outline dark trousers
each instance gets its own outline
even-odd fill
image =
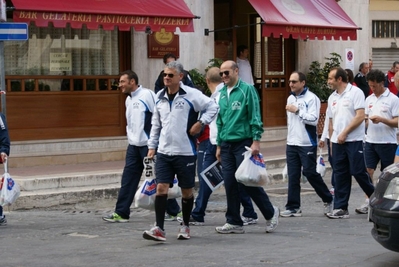
[[[300,208],[301,174],[301,169],[308,181],[323,202],[328,203],[332,203],[333,198],[327,186],[321,176],[316,170],[317,146],[297,146],[287,145],[286,150],[288,177],[288,198],[286,206],[287,210],[297,209]]]
[[[239,184],[235,177],[235,173],[244,158],[242,154],[246,151],[245,146],[251,147],[252,139],[247,139],[237,142],[221,142],[221,161],[227,201],[226,222],[233,225],[238,225],[242,226],[243,224],[240,214],[240,197]],[[262,187],[250,187],[242,185],[243,188],[258,207],[265,219],[268,220],[272,218],[274,214],[274,209],[266,193]]]
[[[143,162],[144,157],[146,157],[148,152],[148,146],[140,146],[142,147],[134,146],[129,144],[126,153],[125,165],[122,176],[121,183],[121,188],[120,188],[116,205],[115,212],[122,217],[128,219],[130,216],[130,207],[132,203],[139,184],[144,167]]]
[[[212,194],[212,190],[209,187],[204,180],[201,175],[198,176],[200,185],[197,197],[195,203],[195,207],[191,215],[195,220],[200,222],[204,222],[205,213],[210,196]],[[253,207],[252,202],[249,196],[244,189],[242,184],[239,183],[240,196],[241,202],[244,208],[242,216],[257,219],[258,217]],[[207,147],[205,151],[203,164],[201,169],[199,164],[196,168],[203,170],[207,168],[216,161],[216,145],[212,145],[207,139]]]
[[[369,198],[374,191],[374,187],[370,178],[366,170],[363,152],[363,141],[356,141],[354,142],[346,142],[342,144],[333,143],[332,148],[332,155],[334,159],[335,186],[334,209],[343,209],[347,211],[350,194],[353,175],[359,185]]]
[[[332,156],[330,142],[330,141],[327,137],[326,142],[326,143],[328,151],[328,160],[332,169],[331,179],[331,183],[332,187],[335,187],[334,170],[334,160]]]

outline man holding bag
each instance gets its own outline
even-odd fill
[[[220,74],[225,85],[220,91],[219,105],[220,109],[216,124],[218,129],[216,158],[221,162],[222,166],[227,201],[226,222],[224,225],[215,229],[219,233],[223,234],[238,233],[244,233],[243,222],[240,213],[240,200],[239,185],[234,174],[244,158],[243,154],[246,150],[246,146],[252,148],[252,155],[257,155],[260,151],[260,141],[263,131],[263,125],[260,114],[259,99],[255,88],[239,79],[238,75],[239,71],[237,64],[233,61],[226,61],[221,65]],[[272,205],[266,193],[262,187],[253,187],[243,186],[244,189],[252,199],[258,207],[266,220],[266,233],[274,231],[278,224],[278,218],[279,212],[278,208]]]
[[[10,151],[10,142],[8,130],[5,115],[0,113],[0,154],[1,162],[4,163],[6,162]],[[0,206],[0,226],[8,225],[7,224],[7,220],[4,214],[3,213],[3,208],[4,207]],[[4,183],[3,186],[5,186]]]
[[[126,108],[126,113],[127,125],[126,130],[129,144],[126,153],[125,165],[122,176],[121,183],[115,210],[112,214],[102,217],[102,219],[108,222],[128,222],[130,215],[130,207],[133,201],[144,168],[143,161],[148,152],[147,143],[151,127],[151,120],[155,104],[155,94],[150,90],[142,87],[138,82],[138,75],[134,72],[129,70],[121,73],[119,83],[119,87],[124,95],[128,95],[125,102]]]
[[[293,72],[290,77],[289,84],[291,90],[291,94],[288,98],[286,107],[287,115],[287,124],[288,128],[286,153],[288,172],[288,198],[286,206],[286,210],[281,212],[281,217],[298,217],[303,216],[300,207],[300,194],[301,188],[300,184],[301,176],[301,169],[310,184],[324,203],[324,215],[332,211],[332,204],[333,198],[327,186],[324,182],[320,174],[316,172],[317,142],[317,131],[316,129],[319,117],[320,109],[320,99],[306,87],[306,75],[300,72]]]
[[[164,216],[166,210],[168,190],[176,175],[178,180],[178,184],[182,191],[182,209],[183,221],[179,229],[177,238],[181,240],[190,239],[190,231],[189,224],[190,216],[194,201],[193,190],[195,183],[195,177],[197,153],[196,148],[196,136],[204,125],[208,125],[214,118],[217,115],[218,107],[216,103],[197,89],[184,85],[181,81],[184,75],[184,70],[182,64],[176,61],[172,61],[167,64],[163,73],[165,88],[157,93],[157,100],[152,121],[152,125],[150,137],[148,141],[148,157],[153,158],[157,148],[157,156],[155,168],[157,185],[155,203],[155,209],[156,225],[149,230],[143,232],[143,238],[155,241],[165,241]],[[200,118],[198,113],[202,111]]]

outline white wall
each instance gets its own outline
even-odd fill
[[[334,52],[340,54],[343,60],[342,65],[341,66],[345,68],[345,49],[350,48],[354,48],[354,72],[357,73],[359,64],[363,62],[368,62],[369,58],[371,58],[371,51],[369,41],[370,28],[369,19],[369,0],[340,0],[338,3],[342,8],[354,22],[357,26],[363,29],[357,31],[357,41],[327,40],[309,40],[305,42],[301,40],[298,40],[298,61],[296,65],[297,69],[302,72],[307,73],[311,62],[316,60],[320,62],[324,65],[324,58],[329,56],[330,52]]]
[[[213,36],[204,36],[204,28],[213,29],[214,14],[213,9],[213,0],[203,0],[199,1],[193,0],[185,0],[189,8],[194,15],[201,17],[200,19],[194,19],[194,32],[180,32],[178,28],[175,34],[179,34],[180,42],[180,61],[186,70],[197,68],[203,73],[208,64],[208,60],[214,57],[214,40]],[[147,88],[154,89],[154,85],[160,71],[163,70],[164,66],[162,59],[152,59],[147,57],[147,37],[144,32],[132,32],[132,68],[138,75],[140,84]]]

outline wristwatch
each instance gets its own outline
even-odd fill
[[[206,124],[202,121],[200,120],[196,121],[198,122],[202,125],[200,126],[204,126]]]

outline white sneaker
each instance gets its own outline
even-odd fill
[[[333,203],[331,202],[329,203],[324,203],[324,215],[328,215],[326,214],[331,213],[333,212]]]
[[[273,205],[274,209],[274,214],[272,218],[271,219],[266,221],[266,233],[270,233],[274,231],[277,227],[279,222],[278,219],[279,215],[279,211],[278,207],[274,206]]]
[[[242,217],[243,225],[245,226],[255,224],[257,224],[258,220],[258,219],[247,217]]]
[[[225,234],[236,233],[241,234],[245,232],[243,228],[243,226],[238,225],[234,225],[227,223],[224,224],[224,225],[220,227],[216,227],[215,229],[218,233]]]

